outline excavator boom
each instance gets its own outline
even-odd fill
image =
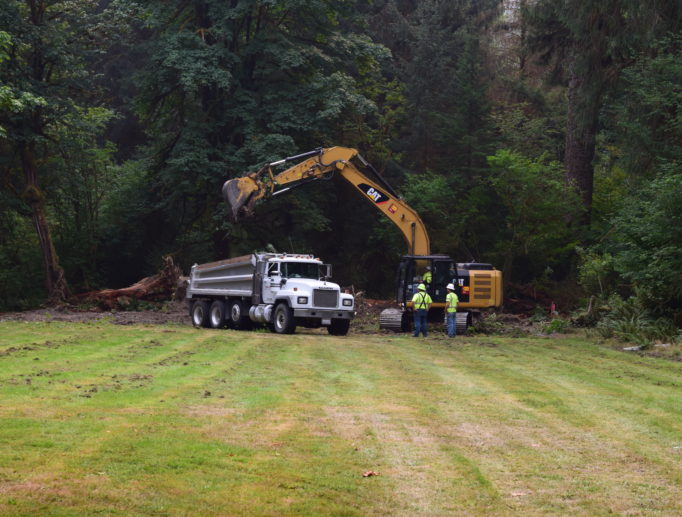
[[[242,216],[251,214],[255,203],[261,199],[276,195],[290,188],[312,181],[329,177],[337,173],[356,188],[371,203],[399,228],[407,242],[409,255],[430,255],[430,245],[427,231],[418,214],[376,173],[377,179],[370,178],[355,165],[352,160],[357,159],[363,167],[372,168],[354,149],[341,147],[319,149],[266,164],[260,170],[226,182],[222,190],[224,199],[230,207],[235,220]],[[303,160],[276,175],[272,172],[272,167],[297,160]]]

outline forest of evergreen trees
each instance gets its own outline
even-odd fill
[[[239,224],[231,222],[220,194],[222,183],[270,161],[323,146],[356,147],[420,214],[429,230],[433,250],[459,259],[490,262],[503,270],[508,295],[525,286],[548,293],[566,308],[582,309],[582,322],[627,318],[651,332],[671,332],[682,324],[682,7],[679,1],[502,0],[1,0],[0,17],[0,310],[24,309],[94,288],[126,286],[158,269],[163,255],[172,254],[186,271],[195,263],[248,253],[271,244],[278,250],[312,252],[335,264],[335,279],[378,297],[391,297],[395,266],[406,247],[400,234],[340,179],[315,183],[260,205],[254,217]]]

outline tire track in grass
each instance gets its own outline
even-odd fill
[[[63,479],[73,479],[73,476],[63,476],[63,471],[91,471],[99,466],[102,471],[107,467],[111,468],[111,462],[118,443],[134,443],[138,432],[148,432],[153,436],[159,436],[159,429],[168,426],[168,418],[153,407],[159,405],[155,392],[152,390],[143,397],[132,397],[127,392],[108,393],[99,391],[89,400],[77,401],[69,405],[82,408],[79,413],[84,419],[98,423],[93,427],[101,432],[82,433],[77,455],[73,455],[75,451],[69,451],[70,460],[64,463],[60,455],[54,455],[32,474],[33,478],[42,479],[41,483],[47,487],[60,483],[64,484]],[[84,375],[79,382],[91,382],[100,383],[111,374],[110,368],[116,368],[120,372],[128,368],[135,370],[150,366],[136,361],[143,357],[123,363],[115,360],[120,354],[121,346],[105,346],[106,350],[97,350],[95,354],[83,355],[81,362],[73,367],[76,374]],[[167,345],[168,350],[155,349],[155,353],[143,358],[149,361],[158,361],[160,357],[172,357],[185,350],[204,344],[207,336],[203,335],[195,342],[181,338],[176,342]],[[122,461],[119,470],[134,469],[136,461],[134,457],[128,457],[128,464]],[[94,355],[101,367],[92,369],[88,368],[92,363]],[[139,416],[132,414],[130,410],[136,407],[142,412]],[[123,338],[123,342],[130,342],[129,337],[136,336],[134,332]],[[65,483],[73,487],[74,480]],[[209,369],[203,369],[204,376]],[[171,441],[166,441],[172,449]]]
[[[315,406],[310,400],[315,393],[307,379],[320,367],[308,355],[320,344],[311,345],[311,337],[248,334],[243,352],[236,361],[214,364],[218,374],[211,381],[215,390],[205,403],[185,407],[178,422],[183,429],[191,426],[198,439],[211,440],[248,448],[251,455],[236,477],[238,481],[232,488],[229,495],[231,500],[249,499],[254,515],[276,511],[277,505],[273,500],[290,508],[329,508],[331,495],[343,501],[339,508],[354,508],[357,504],[352,496],[358,482],[346,476],[350,469],[339,470],[334,457],[344,464],[352,461],[343,445],[313,433]],[[216,399],[217,392],[224,398]],[[286,456],[287,462],[283,464],[282,459]]]
[[[444,443],[439,435],[432,431],[440,426],[433,423],[429,410],[423,407],[423,386],[433,386],[432,377],[401,350],[397,350],[395,341],[387,345],[377,340],[366,346],[357,345],[354,340],[341,349],[320,350],[317,355],[329,365],[339,365],[333,374],[349,373],[354,382],[351,390],[348,383],[327,383],[324,393],[325,426],[356,446],[380,471],[379,484],[380,492],[373,495],[374,511],[388,515],[444,515],[465,514],[474,510],[489,512],[499,507],[497,495],[487,479],[473,463]]]
[[[34,471],[14,480],[13,493],[20,494],[25,515],[38,506],[25,503],[32,496],[39,505],[51,500],[54,508],[120,509],[125,514],[197,512],[233,514],[248,506],[252,515],[292,514],[409,515],[603,514],[680,513],[679,459],[660,446],[661,439],[673,439],[679,427],[679,406],[675,405],[676,370],[664,365],[565,342],[522,340],[458,340],[456,345],[439,339],[324,337],[306,333],[294,336],[181,329],[166,340],[159,338],[155,329],[123,328],[115,338],[127,337],[127,343],[105,341],[101,350],[73,347],[67,378],[103,382],[115,372],[129,386],[120,390],[100,390],[87,399],[56,392],[41,376],[18,398],[27,404],[15,409],[0,408],[0,419],[25,411],[27,429],[47,428],[46,434],[30,443],[15,442],[25,459],[12,459],[16,466],[30,461]],[[78,339],[96,340],[106,326],[96,329],[85,326],[74,328]],[[10,356],[8,364],[36,370],[25,358]],[[360,478],[362,469],[378,470],[379,477]],[[153,373],[142,383],[134,377],[148,369]],[[70,422],[79,424],[70,438],[64,434]],[[60,336],[75,336],[71,324]],[[154,338],[164,346],[144,347]],[[78,463],[77,453],[83,452],[87,461]],[[610,374],[603,375],[602,360]]]
[[[466,382],[469,392],[472,385],[484,388],[485,396],[479,398],[478,411],[489,412],[488,418],[479,424],[493,436],[504,435],[504,431],[498,433],[496,427],[500,427],[510,433],[509,437],[502,436],[501,443],[512,448],[525,445],[509,439],[515,433],[528,434],[528,426],[547,442],[552,444],[558,455],[545,462],[550,470],[557,459],[569,469],[584,463],[585,454],[591,454],[595,459],[600,457],[600,446],[608,436],[592,432],[599,421],[599,415],[586,412],[579,406],[573,407],[571,401],[563,401],[561,392],[556,392],[551,382],[537,381],[538,370],[526,372],[522,375],[507,366],[509,358],[503,358],[503,362],[497,365],[488,353],[481,354],[479,349],[456,351],[458,363],[452,365],[453,370],[447,375],[461,385],[461,377],[469,378]],[[409,358],[410,346],[399,350],[391,349],[389,353],[394,360],[392,364],[410,365],[398,369],[394,375],[382,375],[387,379],[402,377],[412,380],[415,389],[425,387],[421,391],[432,400],[439,396],[431,387],[439,384],[438,379],[433,379],[431,365],[419,363],[428,356],[420,348],[420,358]],[[558,469],[555,493],[545,498],[549,505],[556,504],[568,510],[582,507],[604,509],[598,498],[573,502],[568,498],[562,502],[562,484],[571,482],[570,475]],[[606,465],[610,460],[617,466],[610,470],[615,478],[621,473],[619,465],[624,465],[625,458],[634,459],[626,444],[617,453],[607,453]],[[494,451],[491,474],[507,478],[504,472],[505,465],[514,458],[505,457],[504,451]],[[591,490],[603,493],[617,489],[617,482],[601,486],[600,479],[586,475],[574,484],[585,483],[592,486]],[[518,488],[519,475],[515,475],[502,490],[518,500],[519,494],[528,495],[528,490]],[[654,466],[644,464],[638,467],[657,481],[653,484],[663,485],[670,477],[662,476]],[[530,363],[523,357],[510,360],[515,369]],[[445,410],[433,406],[433,402],[426,402],[426,409],[437,414]],[[438,356],[432,358],[436,363],[449,353],[446,348],[436,352]],[[488,466],[490,454],[479,455],[482,466]],[[593,433],[587,445],[582,443],[582,435],[588,432]],[[480,422],[479,414],[467,414],[469,421]],[[405,401],[405,393],[394,385],[393,391]],[[550,400],[543,401],[536,398],[543,393],[548,393]],[[645,503],[655,508],[661,507],[645,497]],[[442,408],[450,405],[447,396],[441,403]],[[553,410],[557,400],[561,402],[559,411]],[[530,447],[526,443],[526,449],[535,454],[532,442]],[[509,393],[515,382],[518,393]],[[456,443],[459,437],[455,435],[448,438]],[[463,407],[467,405],[468,398],[461,401]],[[499,425],[501,418],[509,424]],[[496,398],[498,402],[491,405],[490,400]],[[457,421],[462,415],[448,419]],[[542,465],[546,458],[542,457],[538,460]],[[528,392],[533,396],[528,404]],[[419,384],[419,378],[427,382]],[[521,472],[529,470],[521,466]],[[672,501],[672,496],[664,506]],[[546,362],[540,357],[540,363]],[[543,472],[530,473],[537,475]],[[408,406],[414,405],[411,401]]]
[[[181,508],[183,495],[196,502],[203,501],[209,508],[216,503],[211,496],[212,490],[197,491],[195,487],[222,487],[220,483],[206,482],[206,472],[230,470],[252,454],[249,450],[201,435],[196,428],[197,420],[205,420],[203,412],[192,416],[190,408],[217,399],[206,395],[206,387],[214,384],[226,366],[239,361],[249,353],[248,339],[239,339],[239,333],[208,331],[196,331],[192,329],[169,349],[154,356],[145,357],[146,366],[155,372],[151,388],[137,403],[142,412],[138,415],[130,415],[131,406],[126,407],[126,418],[111,436],[94,445],[88,454],[82,454],[95,470],[100,466],[113,471],[108,474],[115,484],[121,485],[131,479],[136,480],[139,493],[135,505],[136,510],[144,514],[158,511],[158,507],[167,504],[175,508]],[[187,472],[180,482],[176,476],[182,471]],[[154,496],[146,500],[144,493]],[[187,507],[186,511],[192,511],[194,507]]]
[[[535,447],[538,453],[544,449],[558,451],[552,461],[546,461],[546,472],[554,471],[552,463],[563,465],[563,471],[580,468],[574,481],[557,471],[560,484],[577,485],[588,483],[592,492],[619,492],[623,481],[633,486],[645,476],[649,485],[664,489],[670,482],[670,471],[644,458],[638,452],[641,435],[629,441],[613,434],[614,428],[606,416],[612,416],[602,403],[590,406],[582,401],[596,391],[599,398],[602,391],[598,385],[587,385],[584,379],[598,376],[595,363],[592,374],[575,376],[573,383],[569,383],[570,375],[563,379],[554,372],[546,373],[546,369],[534,367],[524,356],[524,352],[531,354],[537,362],[544,351],[525,347],[517,361],[500,364],[478,364],[476,370],[483,374],[475,381],[493,390],[492,379],[500,383],[496,395],[506,408],[514,408],[525,414],[526,425],[519,427],[519,423],[508,419],[500,421],[500,415],[488,414],[488,418],[498,418],[499,429],[485,429],[488,444],[492,443],[513,450],[528,446]],[[644,499],[651,508],[677,507],[674,494],[663,506],[645,494],[639,494],[639,500]],[[526,391],[537,397],[541,394],[549,394],[550,401],[545,403],[540,400],[529,404]],[[560,411],[554,411],[552,401],[564,394],[567,398]],[[585,500],[582,504],[603,510],[601,501]],[[597,469],[580,469],[587,462],[597,463]],[[638,474],[626,467],[628,463],[637,464]],[[611,497],[613,501],[627,500],[627,497]],[[526,442],[519,440],[518,436],[526,437]],[[482,428],[479,422],[474,428]],[[516,386],[512,391],[507,386]],[[472,438],[477,433],[468,433]],[[606,472],[607,481],[602,480]],[[469,415],[474,421],[477,416]],[[545,461],[540,455],[538,461]],[[502,474],[504,469],[498,466]],[[560,387],[556,381],[563,383]]]
[[[682,410],[676,388],[658,382],[655,376],[663,368],[674,367],[678,365],[660,364],[665,362],[653,360],[651,364],[642,364],[636,367],[639,380],[626,383],[618,383],[603,374],[601,366],[603,362],[591,360],[589,364],[584,360],[584,354],[572,354],[577,360],[566,363],[564,372],[551,367],[540,370],[527,368],[523,355],[537,356],[538,350],[525,346],[519,361],[507,364],[500,368],[498,374],[507,384],[517,378],[532,379],[540,385],[532,391],[537,399],[540,394],[550,393],[554,398],[564,396],[563,411],[556,412],[556,416],[564,416],[568,413],[590,416],[581,427],[598,430],[602,436],[618,443],[621,437],[630,439],[620,444],[641,453],[648,449],[661,452],[660,439],[666,439],[673,443],[682,430]],[[644,454],[649,458],[665,465],[670,458],[669,454],[659,455]],[[516,397],[520,402],[533,407],[524,397]],[[565,354],[571,356],[571,350],[567,348]],[[612,429],[618,429],[619,433],[614,435]],[[622,355],[615,358],[620,361]],[[682,367],[677,370],[682,374]]]
[[[265,340],[258,363],[252,363],[253,369],[280,381],[274,386],[278,394],[277,400],[255,396],[250,398],[253,404],[248,413],[252,419],[245,433],[245,438],[260,445],[259,455],[255,467],[271,473],[270,490],[280,495],[288,512],[315,515],[333,513],[364,515],[371,500],[359,474],[361,466],[350,444],[336,436],[324,432],[319,425],[320,413],[320,393],[327,385],[322,379],[328,371],[335,367],[320,359],[319,351],[346,345],[344,341],[326,336],[297,335],[292,337],[272,336]],[[267,392],[273,386],[262,386],[262,379],[256,379],[261,385],[259,392]],[[268,490],[264,485],[260,490]],[[278,511],[271,506],[270,511]]]

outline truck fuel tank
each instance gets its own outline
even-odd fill
[[[273,305],[269,304],[259,304],[261,305],[252,306],[249,310],[249,318],[253,321],[257,323],[268,323],[272,322],[272,317]]]

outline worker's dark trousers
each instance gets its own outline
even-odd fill
[[[421,332],[425,338],[427,335],[427,328],[426,317],[427,313],[426,309],[419,309],[414,311],[414,324],[415,328],[413,336],[415,337],[419,336],[420,332]]]

